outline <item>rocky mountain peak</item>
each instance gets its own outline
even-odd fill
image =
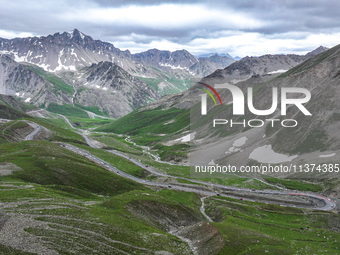
[[[65,32],[62,34],[66,34],[68,38],[69,38],[74,41],[84,41],[84,40],[87,36],[87,39],[94,40],[89,36],[88,36],[81,32],[77,29],[75,27],[75,29],[71,31]]]
[[[68,32],[58,33],[46,36],[26,38],[4,39],[0,39],[0,52],[9,56],[17,62],[28,62],[40,66],[46,71],[54,72],[65,71],[76,71],[76,69],[80,67],[89,66],[93,63],[97,63],[101,61],[109,61],[118,63],[125,68],[130,67],[134,65],[131,60],[131,55],[129,51],[121,51],[115,47],[110,43],[103,42],[99,40],[95,40],[76,29]]]
[[[81,87],[86,88],[79,91],[76,97],[75,102],[81,105],[90,106],[95,105],[101,109],[103,109],[111,116],[117,118],[125,115],[133,110],[154,100],[159,98],[161,96],[145,83],[131,75],[118,65],[114,63],[106,61],[102,61],[80,70],[79,80],[77,80],[75,85]]]
[[[151,49],[144,52],[138,53],[133,55],[136,60],[141,62],[144,64],[153,66],[158,68],[167,70],[168,69],[184,69],[188,70],[191,66],[198,62],[200,62],[191,54],[185,50],[178,50],[171,52],[172,51],[153,49]]]
[[[260,75],[280,73],[284,72],[308,59],[310,57],[291,54],[285,55],[276,55],[269,54],[258,57],[247,56],[236,62],[235,62],[223,69],[218,70],[213,73],[205,78],[220,80],[221,79],[225,80],[229,82],[236,83],[242,80],[248,79],[254,75]]]
[[[89,67],[84,69],[87,70],[89,74],[90,72],[92,77],[102,76],[104,75],[108,76],[108,79],[113,79],[112,74],[116,76],[121,76],[122,79],[127,77],[132,78],[132,76],[122,68],[116,64],[111,62],[106,61],[102,61],[97,64],[93,64]],[[124,75],[119,75],[122,74]]]
[[[76,44],[81,45],[92,43],[95,41],[93,38],[81,32],[77,29],[75,29],[73,30],[61,33],[59,33],[59,32],[52,35],[53,36],[50,35],[46,37],[41,37],[41,39],[47,38],[48,39],[51,41],[58,43],[59,43],[62,45]]]
[[[327,50],[328,50],[328,48],[323,46],[319,46],[319,47],[310,52],[305,55],[307,57],[311,57],[323,52]]]

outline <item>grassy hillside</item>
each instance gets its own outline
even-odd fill
[[[123,252],[135,254],[149,254],[169,252],[173,254],[191,254],[188,245],[176,237],[168,234],[169,226],[196,226],[197,228],[186,234],[188,238],[201,238],[204,247],[218,254],[337,254],[339,235],[338,229],[339,216],[332,213],[283,207],[219,197],[205,198],[205,211],[215,222],[209,225],[200,213],[201,201],[196,194],[169,190],[153,191],[108,172],[76,155],[57,146],[44,142],[25,142],[17,148],[18,144],[7,144],[0,152],[4,155],[2,163],[9,162],[17,164],[22,170],[14,168],[12,175],[0,176],[0,199],[2,212],[11,213],[11,218],[21,224],[18,229],[24,229],[22,234],[18,231],[15,238],[22,238],[22,246],[30,247],[26,232],[40,239],[39,243],[34,243],[34,249],[39,249],[41,244],[62,254],[80,253],[85,254],[119,254]],[[3,245],[0,250],[5,254],[23,254],[11,247]],[[217,242],[218,238],[223,237],[222,242]]]
[[[88,114],[83,110],[79,108],[77,108],[72,105],[60,105],[53,103],[52,103],[48,105],[47,110],[51,112],[61,114],[67,116],[71,116],[83,118],[89,118]]]
[[[175,133],[189,126],[189,111],[180,109],[172,108],[165,110],[159,108],[148,110],[137,110],[115,121],[110,124],[105,125],[95,130],[98,131],[105,132],[122,133],[134,135],[138,135],[150,133],[158,134],[163,133]]]
[[[34,118],[34,119],[30,120],[46,128],[48,131],[44,139],[49,141],[53,141],[70,142],[75,143],[86,144],[83,137],[77,133],[74,132],[68,129],[60,127],[61,126],[56,125],[54,120],[45,119],[41,119]]]
[[[12,120],[26,117],[30,117],[22,111],[27,110],[30,108],[27,104],[21,102],[13,97],[10,96],[0,95],[0,118],[7,119],[12,119]]]
[[[34,110],[36,107],[30,104],[24,102],[19,99],[16,98],[16,97],[4,95],[0,95],[0,104],[6,105],[15,109],[15,110],[25,112],[30,110]]]
[[[137,110],[109,124],[104,125],[96,129],[95,131],[130,135],[134,136],[134,141],[140,144],[147,145],[154,145],[158,142],[172,138],[174,134],[177,134],[189,130],[190,112],[189,110],[184,110],[173,108],[164,110],[160,108],[148,110]]]
[[[24,140],[27,135],[33,131],[33,128],[29,126],[26,122],[17,120],[14,120],[0,125],[0,145],[1,143],[12,142],[16,142]]]
[[[24,113],[12,108],[12,107],[5,105],[0,103],[0,117],[4,119],[18,119],[20,118],[27,117],[29,116]]]
[[[138,219],[124,206],[131,201],[143,200],[146,194],[152,193],[154,203],[172,204],[182,210],[187,210],[170,199],[161,196],[141,185],[125,179],[105,170],[77,155],[54,144],[47,142],[25,142],[23,143],[9,143],[1,146],[0,152],[2,156],[0,160],[0,167],[7,164],[7,169],[12,168],[12,174],[6,176],[0,175],[0,207],[3,213],[11,213],[11,219],[20,223],[16,229],[16,240],[22,239],[21,246],[34,251],[43,249],[43,245],[62,254],[70,254],[75,252],[79,254],[113,254],[125,252],[136,254],[154,254],[154,251],[166,251],[176,254],[190,254],[187,244],[179,239],[168,234],[163,230]],[[1,254],[27,254],[5,245],[1,245]],[[27,237],[27,233],[39,238],[39,242],[30,243],[31,239]],[[117,204],[112,204],[113,198],[121,203]]]
[[[76,117],[70,116],[72,117],[68,117],[69,120],[75,127],[85,129],[99,127],[103,125],[108,124],[112,122],[112,120],[99,118],[95,119],[85,118]]]
[[[70,95],[74,93],[74,88],[68,84],[63,81],[62,79],[55,75],[51,73],[47,72],[41,68],[37,66],[33,65],[29,64],[31,65],[27,65],[26,67],[37,74],[44,79],[51,83],[54,87],[54,91],[57,92],[60,90],[66,93],[66,94],[70,94]]]
[[[109,116],[107,112],[104,110],[97,108],[99,107],[91,106],[85,106],[78,104],[76,104],[77,107],[91,112],[95,113],[95,114],[108,117]]]
[[[232,255],[237,254],[338,254],[339,244],[338,246],[337,241],[340,236],[338,227],[336,231],[331,230],[334,223],[339,221],[339,216],[332,213],[303,210],[294,208],[288,208],[272,205],[264,205],[256,202],[238,201],[234,199],[212,197],[206,200],[208,206],[207,213],[215,221],[214,226],[218,228],[220,232],[226,240],[226,244],[223,248],[220,254]]]
[[[13,163],[22,169],[22,171],[16,171],[12,174],[12,178],[33,183],[56,186],[58,188],[69,187],[69,189],[82,190],[87,192],[105,195],[113,195],[123,193],[135,189],[145,189],[140,185],[132,182],[100,168],[94,164],[76,154],[62,148],[56,144],[44,141],[27,142],[18,144],[14,143],[3,144],[0,149],[1,158],[0,162]]]
[[[169,160],[179,161],[187,156],[188,145],[183,145],[165,146],[161,141],[172,140],[174,135],[189,130],[190,112],[189,110],[184,110],[173,108],[165,110],[159,108],[149,110],[137,110],[119,119],[95,129],[94,131],[111,133],[124,134],[133,136],[133,141],[137,142],[138,144],[152,146],[152,149],[157,150],[162,160]]]

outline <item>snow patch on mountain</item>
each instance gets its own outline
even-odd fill
[[[176,141],[183,142],[183,143],[185,142],[189,142],[193,140],[194,140],[196,133],[194,132],[195,133],[191,133],[180,138],[175,140]]]
[[[287,162],[291,161],[297,157],[297,155],[289,156],[283,154],[277,153],[273,150],[271,145],[264,145],[266,146],[262,146],[255,149],[250,153],[249,158],[257,161],[261,163],[280,163]]]
[[[287,70],[279,69],[281,70],[277,70],[269,72],[266,74],[270,74],[283,73],[289,71]]]
[[[326,158],[333,157],[337,154],[335,153],[330,153],[332,154],[327,154],[319,155],[320,158]]]

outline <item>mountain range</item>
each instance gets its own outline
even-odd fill
[[[218,54],[197,58],[184,49],[173,52],[153,49],[141,53],[131,54],[128,50],[122,51],[109,43],[96,40],[74,28],[73,31],[38,37],[7,39],[0,38],[0,72],[1,76],[0,91],[5,94],[17,96],[26,102],[49,109],[59,109],[63,106],[79,108],[116,118],[121,117],[137,108],[143,106],[164,96],[185,91],[204,76],[208,79],[211,77],[227,79],[231,81],[246,79],[257,74],[261,75],[282,70],[286,70],[300,63],[313,55],[313,51],[305,56],[291,55],[268,55],[260,57],[244,58],[236,62],[229,54]],[[320,47],[318,51],[325,50]]]
[[[246,80],[255,75],[270,75],[283,73],[295,66],[320,53],[328,49],[325,47],[321,46],[305,55],[290,54],[286,55],[281,54],[273,55],[269,54],[257,57],[245,57],[238,61],[229,65],[222,69],[217,70],[204,78],[203,80],[217,80],[219,79],[233,83],[236,83],[242,80]]]
[[[183,50],[173,52],[154,49],[142,53],[132,54],[128,51],[122,51],[109,43],[95,40],[76,29],[73,31],[38,37],[7,39],[0,38],[1,72],[1,93],[17,96],[26,102],[30,102],[37,106],[48,108],[50,104],[92,107],[97,108],[96,112],[104,113],[111,117],[118,118],[147,103],[158,99],[162,96],[187,90],[202,75],[215,69],[216,63],[209,62],[206,70],[195,70],[195,74],[189,69],[200,61],[188,52]],[[228,65],[224,61],[221,65]]]
[[[73,31],[58,33],[52,35],[37,37],[6,39],[0,38],[0,52],[11,57],[18,62],[25,62],[40,66],[46,71],[52,72],[71,71],[75,71],[83,67],[89,66],[94,63],[98,63],[102,61],[106,61],[114,63],[123,68],[134,76],[143,76],[158,77],[156,72],[150,66],[172,73],[183,70],[185,74],[191,76],[189,68],[200,61],[186,50],[180,50],[172,52],[153,49],[141,53],[131,54],[128,50],[122,51],[110,43],[92,39],[90,36],[84,34],[75,28]],[[202,76],[201,72],[197,74]],[[230,56],[225,57],[232,59]]]

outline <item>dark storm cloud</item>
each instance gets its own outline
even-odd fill
[[[208,0],[195,1],[171,0],[173,1],[140,0],[77,0],[73,1],[63,0],[46,0],[42,2],[37,0],[24,1],[20,0],[0,0],[0,36],[7,37],[19,36],[23,34],[44,35],[77,28],[85,33],[102,40],[111,41],[123,48],[132,47],[136,51],[152,47],[187,48],[195,52],[229,50],[233,51],[238,55],[237,48],[248,52],[254,50],[256,55],[265,50],[282,51],[288,49],[300,51],[309,50],[320,41],[303,46],[306,42],[319,38],[321,43],[335,44],[336,37],[340,32],[340,22],[338,11],[340,7],[340,2],[333,0],[328,1],[312,0],[264,0],[260,1],[248,0],[206,1]],[[250,43],[259,43],[258,47],[253,47]],[[270,46],[269,41],[275,43],[276,47]]]

